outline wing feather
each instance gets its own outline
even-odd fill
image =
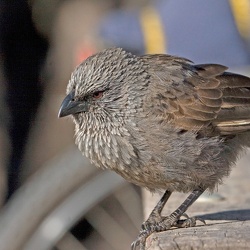
[[[149,64],[148,70],[152,76],[151,83],[151,89],[154,100],[159,100],[152,105],[157,111],[162,110],[162,119],[166,119],[182,129],[198,131],[202,133],[206,133],[209,137],[216,133],[220,135],[232,135],[250,130],[250,78],[237,74],[226,72],[227,67],[216,64],[205,64],[193,65],[192,62],[184,58],[175,57],[166,55],[147,55],[140,58]]]

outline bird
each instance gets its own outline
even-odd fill
[[[236,161],[250,144],[250,78],[242,75],[229,72],[227,67],[219,64],[194,64],[190,59],[164,54],[135,55],[121,48],[112,47],[99,52],[89,57],[76,67],[72,74],[67,87],[66,96],[61,105],[58,116],[63,117],[71,115],[75,124],[75,140],[80,151],[96,166],[103,169],[111,169],[133,184],[146,188],[152,192],[164,191],[164,194],[142,226],[138,238],[131,244],[131,249],[145,249],[146,238],[152,233],[168,230],[177,227],[186,227],[195,226],[197,218],[186,216],[186,211],[199,197],[206,190],[213,192],[229,174]],[[181,192],[190,194],[182,204],[168,216],[161,216],[162,209],[173,192]],[[182,216],[187,217],[183,221]]]

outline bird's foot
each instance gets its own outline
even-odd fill
[[[187,219],[177,219],[171,216],[162,217],[159,215],[151,217],[146,221],[142,224],[141,230],[139,235],[136,240],[132,243],[131,248],[131,250],[136,250],[138,246],[140,250],[145,250],[145,246],[147,237],[154,232],[159,232],[166,231],[170,229],[175,227],[180,228],[194,227],[196,225],[196,221],[200,221],[205,224],[206,224],[204,220],[194,217],[189,217],[185,214],[182,215]]]
[[[163,217],[159,215],[155,215],[157,216],[150,216],[150,218],[142,224],[141,230],[139,235],[135,241],[133,242],[131,246],[131,250],[136,250],[138,246],[140,250],[145,250],[145,246],[147,237],[154,232],[159,232],[168,230],[173,226],[175,226],[176,222],[176,220],[172,220],[174,219],[170,216]]]
[[[181,216],[183,216],[187,219],[184,219],[180,220],[182,219],[177,220],[175,224],[173,226],[180,228],[185,228],[192,227],[196,226],[196,222],[199,221],[203,223],[204,225],[206,224],[205,220],[202,219],[197,217],[190,217],[186,214],[185,213]]]

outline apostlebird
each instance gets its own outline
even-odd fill
[[[140,249],[144,249],[146,237],[153,232],[167,230],[173,227],[186,227],[195,225],[196,218],[179,219],[191,204],[206,190],[213,191],[229,173],[239,154],[244,148],[250,146],[250,78],[237,74],[226,72],[227,67],[216,64],[203,64],[195,65],[189,60],[184,58],[162,54],[154,54],[137,56],[118,48],[110,48],[89,57],[78,66],[73,73],[67,87],[67,95],[62,103],[59,113],[59,117],[72,115],[75,125],[76,142],[81,152],[97,166],[104,169],[110,169],[116,172],[128,181],[152,191],[165,190],[164,194],[148,218],[143,224],[138,238],[132,245],[133,250],[139,245]],[[186,200],[172,213],[168,216],[161,216],[161,211],[173,191],[190,193]]]

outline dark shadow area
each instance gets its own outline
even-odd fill
[[[250,209],[244,209],[240,210],[232,210],[215,213],[208,214],[204,215],[196,216],[200,219],[207,220],[236,220],[241,221],[250,220]]]

